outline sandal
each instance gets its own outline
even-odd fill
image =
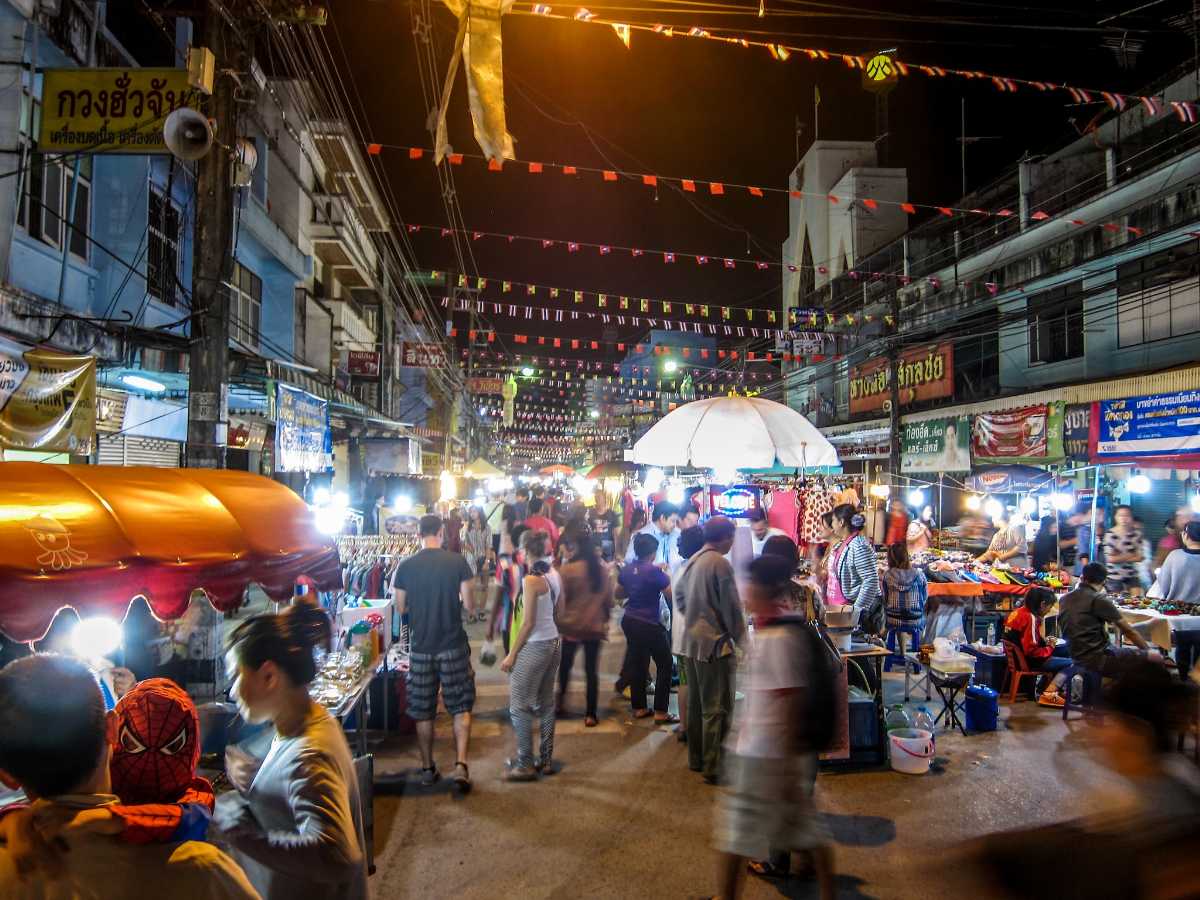
[[[584,721],[585,727],[590,728],[596,727],[598,724],[598,720],[593,716],[587,716]]]
[[[472,787],[469,775],[469,769],[467,763],[460,761],[456,763],[452,777],[456,787],[464,793],[468,792]]]
[[[747,864],[747,868],[750,873],[762,878],[771,879],[780,879],[788,877],[789,871],[776,867],[769,861],[764,861],[752,860]]]
[[[654,722],[657,725],[672,725],[680,723],[679,717],[672,714],[668,713],[662,716],[655,715]]]
[[[427,787],[431,787],[439,781],[441,776],[436,765],[428,767],[424,767],[420,769],[422,786]]]
[[[643,719],[652,716],[653,712],[650,710],[637,710],[633,712],[633,719]]]

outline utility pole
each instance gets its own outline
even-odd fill
[[[232,179],[232,155],[236,140],[235,72],[245,71],[243,48],[231,22],[225,18],[225,11],[237,7],[237,0],[227,0],[223,10],[210,3],[203,3],[198,32],[215,57],[216,75],[209,114],[216,128],[213,148],[197,162],[197,176],[189,358],[189,407],[187,459],[188,467],[222,468],[225,460],[229,366],[230,306],[226,283],[232,280],[233,265],[232,244],[235,200]]]
[[[889,421],[890,440],[889,447],[889,471],[892,485],[898,485],[901,461],[901,431],[899,374],[901,350],[899,331],[899,292],[893,291],[891,297],[890,311],[891,317],[888,364],[890,400]]]

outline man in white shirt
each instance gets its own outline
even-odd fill
[[[0,895],[8,900],[99,900],[103,898],[166,897],[188,900],[256,900],[259,896],[235,862],[211,844],[192,841],[174,844],[131,844],[113,834],[113,819],[104,809],[119,801],[112,793],[109,772],[110,749],[106,737],[106,712],[98,684],[86,666],[68,657],[45,654],[22,658],[0,670],[0,780],[11,789],[22,789],[32,804],[32,817],[40,829],[54,829],[67,852],[40,859],[17,859],[8,845],[0,846]]]
[[[649,534],[659,542],[654,561],[658,566],[665,566],[669,574],[673,574],[683,562],[678,550],[679,528],[678,530],[679,515],[678,510],[669,502],[661,502],[653,508],[653,519],[631,537],[624,561],[628,564],[636,561],[633,545],[637,534]]]
[[[751,539],[752,559],[756,559],[762,555],[763,547],[768,539],[773,536],[780,535],[786,536],[785,532],[780,529],[769,526],[766,515],[762,509],[757,508],[749,511],[746,517],[751,531]]]

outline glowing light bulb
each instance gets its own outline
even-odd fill
[[[92,617],[80,620],[72,631],[70,641],[73,652],[78,656],[88,659],[96,659],[108,656],[120,647],[123,639],[122,626],[114,620],[106,617]]]
[[[983,505],[984,512],[994,521],[1002,518],[1004,513],[1004,505],[994,498],[989,498]]]
[[[920,507],[924,504],[925,498],[925,494],[923,490],[918,489],[914,489],[908,492],[907,499],[908,504],[914,507]]]
[[[1131,477],[1128,481],[1128,488],[1131,493],[1140,494],[1148,493],[1151,489],[1151,482],[1148,476],[1139,473]]]
[[[1030,496],[1027,496],[1020,501],[1020,508],[1022,512],[1028,515],[1031,515],[1036,512],[1038,505],[1036,499]]]
[[[1057,511],[1064,512],[1070,510],[1074,502],[1073,496],[1068,493],[1054,493],[1051,497],[1052,504]]]
[[[970,511],[978,511],[982,508],[983,499],[979,494],[969,494],[965,500],[965,506]]]

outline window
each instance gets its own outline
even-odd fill
[[[61,250],[65,238],[71,254],[86,262],[89,257],[89,244],[92,159],[91,155],[78,157],[78,187],[75,188],[75,162],[38,152],[35,138],[40,128],[41,103],[24,92],[21,102],[21,153],[27,167],[23,192],[17,211],[17,223],[32,237]],[[74,189],[75,205],[73,213],[66,211]]]
[[[1081,279],[1032,296],[1027,304],[1028,342],[1029,364],[1048,363],[1078,358],[1084,356],[1084,314]]]
[[[161,302],[170,305],[176,305],[179,299],[179,281],[181,273],[180,243],[182,222],[179,207],[157,186],[151,184],[148,196],[147,293]]]
[[[261,204],[265,206],[267,204],[268,190],[268,145],[265,139],[256,136],[254,140],[257,162],[252,174],[251,189],[252,196]]]
[[[239,263],[235,262],[230,295],[230,313],[232,320],[232,334],[233,338],[249,348],[257,347],[260,339],[262,292],[262,282],[259,277]]]
[[[1167,339],[1200,331],[1200,245],[1193,241],[1153,254],[1118,267],[1118,346],[1127,347]]]

